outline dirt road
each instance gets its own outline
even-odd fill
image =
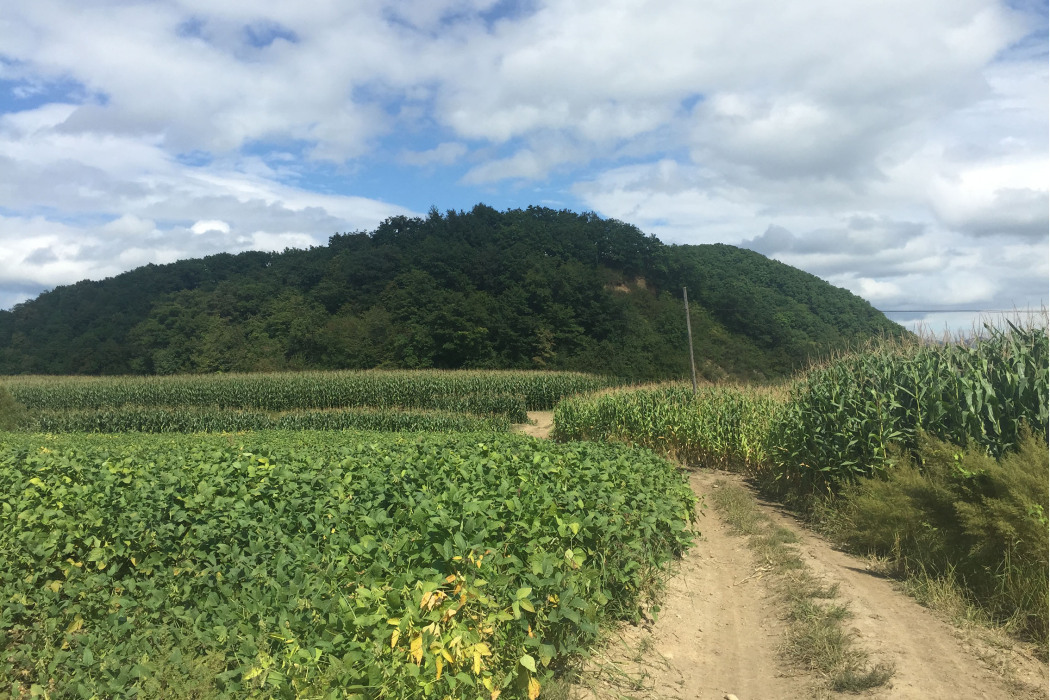
[[[756,564],[744,538],[730,533],[713,508],[700,508],[700,537],[669,580],[656,620],[621,627],[587,666],[573,696],[581,700],[635,698],[779,700],[837,697],[822,679],[784,664],[779,652],[785,640],[786,623],[765,571]],[[773,505],[760,503],[760,507],[778,523],[798,533],[802,557],[815,575],[839,587],[840,601],[847,602],[854,616],[848,623],[856,635],[858,645],[870,652],[872,661],[893,664],[896,673],[886,686],[862,693],[864,697],[891,700],[980,700],[1048,698],[1048,666],[1018,645],[950,625],[897,589],[893,582],[870,572],[863,561],[833,549],[828,543],[803,528]],[[711,492],[718,479],[741,483],[739,475],[705,472],[692,472],[689,483],[699,495]],[[545,438],[551,429],[551,412],[529,414],[535,424],[518,427],[519,432]]]
[[[701,509],[699,542],[685,557],[670,581],[655,623],[622,627],[585,671],[576,699],[637,698],[780,700],[840,697],[828,689],[825,680],[784,664],[779,653],[787,630],[764,568],[758,567],[744,538],[730,533],[714,509]],[[862,693],[863,697],[890,700],[993,700],[1009,698],[1047,698],[1047,666],[1011,645],[1002,646],[982,640],[977,632],[964,632],[943,621],[895,588],[893,582],[867,571],[864,562],[836,550],[766,503],[761,507],[780,524],[795,531],[801,539],[799,548],[809,568],[828,583],[839,583],[840,601],[847,601],[854,617],[849,621],[860,646],[871,653],[871,661],[893,664],[897,672],[886,686]],[[718,479],[740,482],[738,475],[697,471],[689,476],[691,485],[698,494],[710,493]]]
[[[686,700],[722,700],[730,693],[741,700],[811,698],[814,681],[781,665],[777,652],[786,630],[760,571],[756,573],[745,539],[730,534],[710,508],[702,511],[698,526],[702,533],[699,543],[684,558],[670,580],[655,622],[639,626],[624,626],[609,645],[587,669],[577,698],[670,698]],[[704,487],[700,477],[693,476],[693,488],[702,494]]]

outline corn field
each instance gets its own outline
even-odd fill
[[[512,422],[525,422],[527,411],[550,409],[563,396],[613,385],[618,380],[579,373],[560,372],[442,371],[368,371],[364,372],[323,372],[133,377],[7,377],[1,383],[16,400],[37,414],[72,411],[111,411],[122,408],[126,414],[161,408],[203,408],[232,411],[298,412],[353,408],[406,409],[501,416]],[[53,420],[73,420],[55,416]]]
[[[220,409],[212,407],[154,407],[122,406],[116,408],[55,410],[42,412],[30,418],[21,428],[25,432],[55,433],[80,432],[115,433],[133,432],[156,433],[207,433],[276,430],[361,430],[392,432],[507,432],[511,425],[506,415],[481,416],[443,411],[384,409],[341,409],[274,413]]]
[[[695,396],[689,387],[682,385],[668,385],[657,387],[616,391],[564,399],[555,409],[553,438],[560,440],[615,440],[649,448],[691,465],[722,468],[737,467],[754,468],[766,461],[765,436],[769,429],[769,421],[778,404],[777,392],[773,390],[735,386],[702,387]]]
[[[611,439],[648,447],[690,464],[723,467],[742,467],[799,492],[825,491],[860,476],[872,475],[892,466],[900,450],[913,449],[920,431],[957,445],[974,444],[996,458],[1015,448],[1026,430],[1045,438],[1048,433],[1048,361],[1050,346],[1046,328],[1009,327],[1005,330],[988,328],[985,335],[971,344],[886,344],[872,350],[844,355],[806,372],[781,389],[732,386],[703,387],[695,396],[684,386],[628,389],[566,399],[555,409],[553,437],[560,440]]]
[[[774,478],[797,481],[803,489],[825,489],[836,483],[874,474],[893,465],[896,450],[914,448],[920,430],[955,445],[974,444],[995,458],[1016,447],[1025,429],[1045,438],[1048,433],[1048,359],[1050,347],[1046,328],[1010,328],[1006,330],[987,328],[987,335],[970,344],[887,346],[868,352],[848,355],[806,372],[791,388],[789,397],[772,422],[767,442]]]

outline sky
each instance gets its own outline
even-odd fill
[[[1046,0],[791,0],[346,0],[33,0],[0,7],[0,308],[9,308],[56,286],[112,276],[139,266],[217,253],[322,246],[334,232],[370,231],[386,217],[470,209],[480,202],[501,210],[536,205],[598,214],[630,223],[670,244],[728,243],[755,250],[853,291],[910,328],[966,330],[996,310],[1039,311],[1047,306],[1049,285],[1048,21]]]

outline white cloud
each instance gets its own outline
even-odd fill
[[[226,234],[230,233],[230,225],[221,220],[199,220],[191,226],[191,231],[196,234],[200,235],[210,231],[215,231]]]
[[[364,229],[454,186],[460,198],[522,200],[536,191],[627,221],[672,242],[744,242],[886,303],[922,300],[990,305],[1047,296],[1048,123],[1045,7],[1027,12],[993,0],[888,0],[878,3],[802,0],[775,6],[760,0],[630,0],[546,0],[516,4],[485,0],[330,3],[227,0],[117,1],[36,0],[4,9],[2,78],[11,82],[11,99],[0,113],[0,241],[24,267],[0,269],[0,287],[21,290],[106,274],[124,264],[256,247],[318,244],[335,231]],[[419,181],[402,185],[385,168],[388,161],[419,170]]]
[[[1045,158],[1017,157],[998,163],[979,163],[959,169],[952,175],[939,177],[931,184],[931,200],[937,215],[947,224],[977,235],[1010,234],[1034,237],[1046,237],[1050,228],[1048,213],[1050,206],[1050,165]]]
[[[463,181],[469,184],[485,184],[507,179],[536,179],[542,177],[548,171],[547,164],[542,156],[529,149],[521,149],[512,156],[502,159],[489,161],[473,168],[464,175]]]
[[[25,214],[0,218],[0,245],[10,254],[0,264],[0,300],[10,305],[34,295],[23,290],[40,290],[88,278],[101,279],[150,262],[163,263],[226,251],[275,250],[321,244],[331,233],[372,228],[389,215],[411,213],[406,208],[361,197],[321,194],[275,181],[274,172],[253,158],[229,159],[225,164],[196,167],[182,164],[155,139],[141,139],[125,134],[69,133],[61,128],[71,111],[67,105],[48,106],[0,116],[0,158],[5,176],[0,176],[0,208]]]

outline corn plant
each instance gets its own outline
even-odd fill
[[[563,396],[613,385],[615,379],[570,372],[480,371],[348,371],[287,373],[129,377],[8,377],[2,382],[16,400],[32,410],[83,409],[109,409],[127,406],[158,407],[215,407],[234,410],[283,411],[369,407],[438,410],[469,413],[506,415],[513,422],[525,422],[527,410],[549,410]]]
[[[1006,330],[988,327],[985,335],[970,343],[884,346],[868,352],[849,354],[807,372],[791,387],[790,398],[777,413],[767,440],[772,463],[771,477],[794,483],[800,490],[829,489],[836,484],[880,472],[894,464],[895,449],[913,449],[920,431],[957,445],[975,444],[995,458],[1016,447],[1026,429],[1046,439],[1048,431],[1048,357],[1050,350],[1046,328],[1020,328],[1012,325]]]
[[[695,395],[685,385],[669,385],[660,387],[621,390],[565,399],[555,408],[553,437],[559,440],[617,440],[649,448],[690,464],[723,468],[734,467],[755,467],[765,461],[765,434],[777,400],[775,390],[728,386],[705,386]]]
[[[502,414],[478,415],[440,411],[386,409],[354,409],[306,410],[271,413],[256,411],[221,409],[213,407],[146,407],[126,405],[114,408],[39,411],[32,419],[21,423],[22,431],[53,433],[76,432],[117,433],[130,432],[163,433],[203,433],[249,431],[280,429],[291,430],[362,430],[400,432],[452,432],[507,431],[511,427],[508,418]]]

